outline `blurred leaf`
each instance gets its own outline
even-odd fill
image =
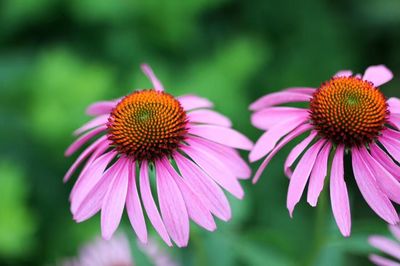
[[[30,252],[34,246],[34,233],[36,229],[36,219],[31,211],[27,206],[27,192],[28,187],[22,170],[19,166],[14,164],[10,161],[4,160],[0,160],[0,255],[8,257],[21,256]]]

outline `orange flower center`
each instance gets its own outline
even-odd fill
[[[186,114],[181,105],[174,97],[167,93],[153,90],[144,90],[135,92],[122,99],[110,114],[108,126],[108,137],[119,152],[133,157],[138,160],[154,160],[163,156],[168,155],[178,148],[180,144],[184,139],[187,132],[186,125],[187,123]]]
[[[388,112],[389,113],[385,97],[378,88],[374,87],[372,83],[356,77],[335,77],[330,80],[322,84],[320,88],[315,92],[310,102],[310,118],[312,123],[320,136],[330,140],[335,143],[349,146],[360,145],[372,142],[377,137],[387,121]]]

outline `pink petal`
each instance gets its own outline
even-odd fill
[[[82,152],[73,164],[69,169],[65,175],[63,179],[63,182],[67,182],[71,176],[82,162],[84,160],[97,148],[102,144],[104,144],[106,140],[107,136],[102,136],[104,137],[101,137],[87,148]]]
[[[147,243],[147,230],[142,208],[139,197],[137,188],[136,179],[136,175],[135,162],[129,162],[128,164],[129,170],[128,168],[129,180],[128,189],[126,203],[126,207],[129,219],[131,223],[132,227],[136,233],[139,239],[143,243]]]
[[[369,256],[370,261],[376,265],[379,266],[400,266],[400,263],[398,263],[394,261],[377,255],[373,254]]]
[[[390,112],[393,113],[398,113],[399,115],[400,111],[400,99],[396,98],[397,97],[392,97],[387,100],[387,103],[389,107]]]
[[[127,164],[128,160],[120,157],[121,165],[117,174],[116,172],[115,178],[109,186],[108,190],[104,197],[102,204],[101,211],[101,221],[102,237],[107,240],[111,238],[118,226],[120,222],[124,208],[125,204],[128,187],[128,173],[129,175]]]
[[[285,91],[290,92],[292,92],[299,93],[312,95],[316,90],[315,88],[305,87],[291,87],[293,88],[289,88],[285,89]]]
[[[254,127],[264,130],[272,129],[276,124],[281,123],[286,120],[290,120],[297,116],[304,117],[304,114],[309,114],[307,109],[288,107],[271,107],[269,108],[265,108],[260,110],[253,113],[251,117],[251,122]]]
[[[207,153],[197,149],[187,146],[181,149],[194,160],[196,164],[200,166],[212,179],[229,192],[236,197],[240,199],[244,197],[244,192],[239,182],[231,172],[226,172],[220,167],[221,163],[210,158]]]
[[[249,150],[253,147],[253,143],[245,136],[234,129],[228,128],[212,125],[191,125],[189,132],[190,134],[199,136],[206,139],[231,147],[245,150]]]
[[[163,220],[169,234],[173,240],[174,240],[178,247],[182,247],[187,246],[189,235],[189,220],[187,210],[181,192],[170,173],[165,168],[162,162],[156,161],[156,166],[157,190],[160,209]]]
[[[400,162],[400,141],[396,139],[390,137],[385,134],[387,132],[385,131],[384,131],[382,136],[380,136],[379,140],[380,142],[385,148],[388,151],[389,155],[393,157],[396,161]]]
[[[308,118],[307,113],[301,117],[296,117],[291,120],[286,120],[281,123],[277,124],[271,129],[267,131],[258,139],[250,153],[249,158],[250,162],[256,161],[260,159],[269,153],[275,146],[278,141],[287,134],[302,124],[305,123]]]
[[[71,210],[73,214],[74,214],[83,201],[87,195],[96,185],[102,178],[105,174],[104,171],[107,166],[116,155],[118,153],[111,151],[101,156],[93,162],[93,163],[80,179],[75,183],[73,190],[71,194]]]
[[[198,123],[209,124],[218,125],[224,127],[231,127],[232,125],[230,119],[223,115],[217,112],[210,110],[205,109],[201,109],[199,110],[195,110],[187,114],[189,122],[192,123]]]
[[[371,66],[367,68],[364,74],[363,79],[371,82],[377,87],[389,81],[393,78],[393,74],[392,73],[386,66],[382,65],[377,65],[375,66]]]
[[[208,208],[204,204],[201,196],[192,189],[182,177],[178,175],[174,168],[172,167],[167,159],[162,160],[163,165],[172,177],[178,186],[182,194],[186,207],[188,213],[191,219],[204,228],[210,231],[214,231],[216,229],[216,225],[212,216]]]
[[[313,168],[310,177],[308,188],[307,201],[311,206],[315,207],[317,204],[318,198],[323,188],[324,184],[325,177],[327,176],[327,167],[329,155],[332,147],[331,143],[327,142],[323,148],[321,149],[320,153],[317,157]]]
[[[96,116],[106,114],[110,114],[113,109],[118,103],[121,100],[117,99],[119,100],[109,101],[103,101],[92,104],[86,109],[86,114],[93,116]]]
[[[368,241],[372,246],[393,257],[400,260],[400,244],[388,238],[381,236],[372,236],[370,237],[369,237]]]
[[[330,183],[330,193],[332,209],[336,222],[343,236],[347,237],[350,236],[351,228],[351,221],[349,199],[348,195],[347,188],[344,178],[344,168],[343,164],[344,150],[344,145],[339,145],[336,150],[332,164]]]
[[[187,141],[190,145],[199,149],[206,151],[212,156],[215,160],[220,162],[220,167],[231,173],[239,178],[245,179],[249,178],[251,174],[251,170],[247,163],[242,159],[237,151],[229,147],[224,146],[201,138],[195,137],[190,137]]]
[[[213,103],[208,100],[209,99],[199,97],[194,95],[185,95],[177,98],[180,103],[185,111],[188,111],[201,108],[209,108],[213,107]]]
[[[390,113],[389,122],[389,123],[393,125],[399,130],[400,128],[400,114]]]
[[[107,114],[105,115],[97,116],[88,122],[78,129],[74,131],[74,135],[79,135],[84,132],[88,130],[99,126],[104,125],[108,122],[108,119],[109,115]]]
[[[295,206],[300,199],[306,185],[307,181],[309,177],[317,156],[321,148],[325,142],[325,140],[320,140],[308,149],[300,160],[296,168],[295,169],[290,181],[287,197],[287,207],[291,216],[293,215],[293,211]]]
[[[297,102],[306,102],[310,100],[312,96],[310,94],[306,94],[292,91],[281,91],[279,92],[271,93],[264,96],[260,98],[251,104],[249,108],[253,111],[256,111],[263,108],[269,107],[286,103]]]
[[[398,225],[390,225],[388,226],[390,231],[395,238],[399,241],[400,241],[400,226]]]
[[[316,137],[317,133],[316,131],[311,131],[310,135],[294,147],[289,154],[284,164],[284,170],[285,174],[287,177],[291,177],[292,173],[291,169],[290,169],[293,164],[308,146],[314,139]]]
[[[119,173],[121,166],[121,161],[118,161],[111,166],[101,177],[95,185],[89,189],[87,193],[83,196],[82,200],[76,204],[76,211],[72,210],[73,216],[77,222],[81,222],[88,219],[100,210],[101,208],[104,197],[113,181]],[[74,201],[71,202],[74,203]]]
[[[378,162],[388,171],[398,180],[400,181],[400,168],[378,145],[374,144],[370,144],[371,155],[372,155],[377,162]]]
[[[198,166],[194,164],[191,160],[184,157],[178,153],[174,154],[174,158],[182,175],[184,179],[191,187],[196,189],[196,191],[201,197],[205,203],[212,213],[221,219],[225,221],[229,220],[231,216],[231,211],[229,203],[226,197],[218,185],[214,183],[207,174],[202,171]]]
[[[352,75],[352,71],[348,70],[342,70],[338,72],[333,76],[338,77],[348,77]]]
[[[374,177],[372,172],[366,164],[362,156],[357,148],[352,148],[352,163],[354,175],[358,186],[364,198],[368,204],[379,216],[390,224],[396,224],[399,220],[397,213],[392,204],[388,198],[381,190]]]
[[[79,188],[79,183],[83,182],[86,178],[86,173],[92,166],[94,161],[104,154],[109,147],[109,142],[108,140],[104,140],[104,142],[100,143],[98,147],[95,150],[90,156],[88,160],[86,162],[76,181],[74,186],[70,194],[70,198],[72,198],[76,190],[78,186]]]
[[[155,229],[168,246],[172,246],[169,236],[162,220],[159,213],[153,197],[151,192],[148,169],[148,163],[142,160],[140,170],[140,188],[141,198],[148,217]]]
[[[101,126],[90,131],[80,137],[69,146],[65,153],[65,156],[69,156],[71,155],[89,140],[96,135],[107,129],[107,127],[105,126]]]
[[[278,152],[289,142],[303,133],[311,129],[312,125],[308,124],[304,124],[295,129],[284,137],[275,147],[269,154],[259,167],[253,179],[253,184],[257,182],[259,179],[262,173],[269,163],[270,161],[276,154]]]
[[[164,88],[162,84],[158,79],[149,65],[145,64],[142,64],[141,67],[143,72],[149,79],[152,83],[155,90],[158,91],[164,91]]]
[[[400,183],[380,164],[369,154],[365,147],[360,147],[360,153],[364,160],[368,165],[380,188],[391,200],[399,204],[400,204]]]

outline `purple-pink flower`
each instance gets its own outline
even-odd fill
[[[210,108],[214,105],[207,99],[192,95],[181,96],[176,98],[165,92],[163,86],[148,66],[143,64],[142,69],[153,84],[154,89],[136,91],[120,99],[95,103],[88,107],[87,113],[95,117],[74,133],[81,136],[64,153],[69,156],[93,139],[94,141],[83,151],[64,177],[66,182],[78,166],[86,162],[73,188],[70,198],[73,217],[78,223],[88,219],[101,210],[101,222],[102,236],[108,240],[117,228],[125,207],[132,226],[141,242],[147,242],[147,228],[145,223],[144,212],[160,236],[168,245],[172,246],[171,237],[178,247],[187,246],[189,235],[189,218],[209,231],[215,230],[216,226],[213,215],[225,221],[231,219],[231,208],[221,187],[240,199],[245,195],[239,181],[250,177],[251,171],[236,149],[250,150],[254,146],[248,138],[231,128],[231,120]],[[152,184],[158,197],[158,205],[154,199],[152,191]]]
[[[375,264],[379,266],[400,266],[400,225],[389,225],[389,229],[392,234],[395,238],[395,241],[389,238],[384,236],[376,235],[370,236],[368,240],[370,244],[374,247],[378,249],[390,257],[390,258],[383,257],[379,255],[373,254],[369,255],[370,260]]]
[[[291,216],[308,183],[307,201],[312,206],[316,206],[326,175],[330,176],[330,193],[332,209],[337,224],[343,236],[349,236],[351,231],[351,223],[349,199],[344,174],[344,157],[346,153],[351,155],[353,173],[358,187],[369,206],[383,219],[392,225],[400,221],[392,202],[400,203],[400,169],[398,163],[400,159],[400,100],[396,98],[386,99],[378,87],[392,79],[392,72],[383,65],[369,67],[363,75],[352,75],[352,71],[342,71],[316,89],[305,87],[289,88],[280,92],[265,95],[249,106],[253,112],[251,120],[254,126],[265,131],[255,144],[249,156],[250,161],[254,162],[266,156],[254,178],[255,183],[270,161],[282,147],[297,137],[308,132],[308,136],[293,148],[288,156],[284,165],[284,172],[290,179],[287,197],[287,207]],[[278,105],[303,101],[309,104],[307,108],[298,108]],[[297,166],[291,170],[297,160]]]
[[[65,266],[132,266],[136,265],[132,256],[130,244],[126,236],[122,233],[118,233],[109,240],[105,240],[98,238],[92,241],[81,248],[79,254],[77,257],[64,260],[60,265]],[[138,245],[140,249],[148,258],[153,266],[178,266],[179,264],[164,250],[158,244],[153,238],[149,238],[148,244],[140,244]]]

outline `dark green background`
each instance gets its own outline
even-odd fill
[[[76,255],[78,247],[100,232],[99,215],[81,224],[74,224],[69,211],[68,196],[74,181],[63,185],[62,177],[74,159],[62,157],[64,150],[73,140],[72,131],[89,119],[84,113],[85,106],[95,101],[115,98],[150,85],[139,69],[139,63],[149,62],[169,92],[176,95],[194,92],[215,102],[217,110],[232,118],[235,127],[255,141],[262,133],[250,126],[248,105],[263,94],[291,86],[317,86],[338,70],[349,68],[361,73],[368,65],[384,63],[395,72],[395,80],[382,89],[387,96],[400,96],[400,0],[337,0],[273,1],[251,0],[244,1],[210,0],[185,1],[175,0],[108,1],[90,0],[1,0],[0,8],[0,265],[52,265],[61,258]],[[282,165],[290,147],[286,147],[272,162],[258,184],[252,185],[250,181],[242,182],[247,193],[243,202],[230,198],[233,208],[233,219],[228,223],[219,222],[217,232],[209,233],[192,224],[190,244],[186,249],[171,249],[171,253],[185,265],[368,265],[367,254],[372,250],[365,241],[369,233],[386,233],[386,225],[366,206],[354,182],[351,171],[345,173],[351,199],[353,226],[351,238],[345,239],[339,234],[332,217],[328,198],[325,208],[311,208],[303,200],[295,210],[294,218],[290,220],[285,204],[288,181],[283,174]],[[124,217],[122,229],[130,236],[138,265],[147,265],[143,255],[138,254],[128,220]]]

